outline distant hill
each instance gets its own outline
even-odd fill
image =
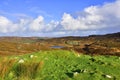
[[[87,37],[98,37],[111,38],[120,38],[120,32],[116,32],[118,33],[114,33],[102,35],[91,35]]]
[[[27,39],[32,40],[39,40],[44,39],[42,40],[49,39],[78,39],[91,38],[91,37],[94,38],[120,38],[120,32],[116,32],[118,33],[113,33],[101,35],[96,35],[82,36],[71,36],[57,37],[50,37],[52,38],[48,37],[26,37],[12,36],[5,36],[7,37],[2,36],[1,35],[0,40],[11,40],[9,41],[13,40],[11,41],[17,40],[15,41],[20,40],[27,40],[25,39],[29,40]]]

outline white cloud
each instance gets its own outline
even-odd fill
[[[17,32],[25,31],[25,25],[27,24],[26,20],[22,19],[19,19],[21,20],[17,23],[14,23],[10,20],[7,18],[3,16],[0,16],[0,33],[6,33],[15,32],[19,31]]]
[[[39,16],[39,17],[33,20],[30,24],[30,30],[34,31],[38,31],[36,32],[41,31],[42,31],[44,27],[44,18],[41,16]]]
[[[14,24],[9,20],[5,17],[1,16],[0,16],[0,32],[3,33],[13,32],[17,30],[18,26],[17,28],[16,24]]]
[[[55,27],[58,27],[59,23],[60,22],[52,20],[50,23],[46,24],[46,30],[45,28],[46,33],[48,31],[53,31],[57,28]]]
[[[47,32],[52,31],[56,28],[59,23],[58,21],[51,20],[51,22],[47,23],[45,23],[44,18],[42,16],[38,16],[36,19],[32,20],[29,26],[29,28],[31,31],[40,32]]]
[[[61,23],[61,24],[65,30],[79,30],[77,29],[83,30],[87,29],[87,27],[84,23],[84,17],[83,19],[79,18],[75,19],[69,14],[64,13]],[[81,20],[80,21],[80,19],[81,19]],[[82,20],[83,20],[83,21],[82,22]]]
[[[51,20],[50,22],[46,23],[43,16],[38,16],[38,17],[34,19],[29,16],[27,16],[23,14],[14,14],[15,16],[19,16],[19,20],[16,22],[14,22],[6,17],[2,16],[0,16],[0,33],[7,33],[16,32],[16,33],[20,32],[33,33],[33,32],[37,34],[43,34],[41,33],[48,34],[46,33],[50,34],[50,33],[54,36],[53,34],[58,35],[71,35],[76,34],[74,35],[81,34],[90,34],[100,32],[99,30],[103,30],[102,31],[105,32],[104,30],[110,30],[116,28],[116,29],[120,29],[120,0],[117,0],[117,1],[110,3],[105,3],[104,5],[100,6],[91,6],[86,8],[82,11],[77,16],[76,18],[70,14],[68,13],[64,13],[61,21],[57,21]],[[7,14],[7,15],[9,14],[5,13],[3,14]]]
[[[119,0],[113,3],[107,3],[102,6],[91,6],[87,8],[86,7],[82,13],[84,13],[84,16],[81,16],[81,15],[76,18],[72,17],[70,14],[64,13],[63,17],[62,18],[61,24],[65,30],[83,30],[81,31],[86,30],[94,30],[106,28],[115,27],[119,27],[120,25],[120,2]]]
[[[45,17],[39,16],[37,18],[33,19],[27,19],[29,18],[25,19],[18,19],[20,20],[16,22],[16,23],[3,16],[0,16],[0,33],[4,33],[19,32],[27,32],[25,31],[34,32],[39,32],[37,33],[45,32],[54,31],[54,30],[57,26],[59,23],[60,22],[52,20],[48,23],[45,23],[44,18]]]

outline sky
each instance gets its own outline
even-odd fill
[[[0,36],[31,36],[48,37],[52,37],[71,36],[85,36],[95,34],[105,34],[109,33],[120,32],[120,0],[73,0],[75,1],[71,0],[1,0],[0,3]]]

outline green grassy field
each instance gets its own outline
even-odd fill
[[[73,51],[57,50],[53,50],[51,51],[42,51],[35,53],[18,56],[12,56],[4,57],[0,57],[0,80],[120,80],[120,57],[114,56],[92,56],[80,54],[80,55],[77,54]]]

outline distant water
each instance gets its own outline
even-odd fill
[[[63,46],[51,46],[51,48],[63,48]]]

